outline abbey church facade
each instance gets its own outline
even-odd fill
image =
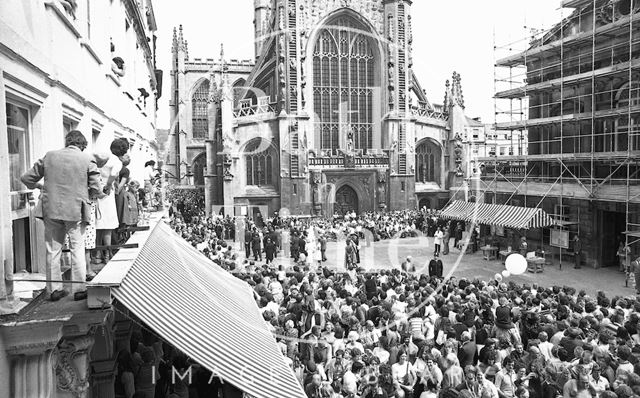
[[[467,156],[463,141],[467,123],[459,75],[455,73],[445,86],[444,104],[430,103],[413,68],[412,54],[414,43],[410,0],[255,0],[255,59],[245,61],[227,60],[222,53],[218,59],[190,59],[185,31],[174,31],[170,144],[167,167],[180,182],[204,186],[207,210],[216,212],[223,206],[227,214],[255,216],[282,212],[297,215],[330,215],[357,212],[410,209],[417,207],[441,208],[464,180]]]

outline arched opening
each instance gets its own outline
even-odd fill
[[[335,200],[334,209],[334,213],[340,215],[345,215],[343,214],[354,212],[358,215],[359,210],[358,201],[358,196],[354,189],[348,185],[345,185],[337,190]]]
[[[192,95],[192,137],[195,139],[205,139],[208,135],[208,101],[210,85],[208,80],[204,80],[197,88]]]
[[[194,185],[199,186],[204,186],[205,184],[204,177],[206,165],[206,153],[201,153],[194,159],[192,169],[193,174],[194,178]]]
[[[261,138],[257,138],[250,141],[245,148],[244,153],[246,172],[246,185],[259,186],[275,186],[277,179],[277,155],[274,147],[267,141]]]
[[[428,139],[421,142],[416,149],[416,157],[415,161],[416,167],[416,182],[422,183],[433,182],[440,183],[440,178],[441,160],[442,152],[439,146],[430,140]]]
[[[312,55],[313,63],[313,102],[314,112],[317,116],[315,123],[315,135],[318,149],[323,152],[335,154],[339,148],[351,148],[355,151],[365,153],[374,147],[375,115],[379,114],[380,105],[374,102],[374,88],[380,85],[376,64],[378,53],[376,42],[367,32],[368,28],[349,15],[340,15],[332,20],[318,32]]]
[[[246,95],[247,91],[247,89],[243,87],[246,83],[245,79],[241,78],[238,78],[232,85],[232,92],[234,100],[234,109],[238,107],[239,105],[239,100],[240,100]]]

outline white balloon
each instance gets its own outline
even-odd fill
[[[523,255],[515,253],[510,255],[506,258],[505,265],[507,270],[513,275],[520,275],[524,273],[527,269],[527,261]]]
[[[496,273],[494,277],[494,279],[498,282],[502,282],[502,275],[500,273]]]
[[[511,272],[508,270],[503,270],[502,273],[503,277],[507,278],[511,276]]]

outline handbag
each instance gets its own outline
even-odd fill
[[[82,199],[81,204],[81,221],[85,224],[90,224],[92,220],[92,209],[91,202]]]

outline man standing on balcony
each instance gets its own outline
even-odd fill
[[[50,295],[51,301],[57,301],[69,293],[63,288],[60,264],[62,249],[66,235],[68,235],[71,252],[72,278],[72,291],[76,300],[86,299],[86,266],[84,240],[84,223],[89,221],[91,208],[88,196],[104,197],[100,182],[100,173],[92,156],[82,153],[87,145],[86,139],[80,131],[75,130],[68,133],[65,139],[65,148],[48,152],[40,159],[20,179],[30,189],[41,189],[40,203],[42,207],[42,214],[35,215],[44,219],[45,230],[47,291]]]

